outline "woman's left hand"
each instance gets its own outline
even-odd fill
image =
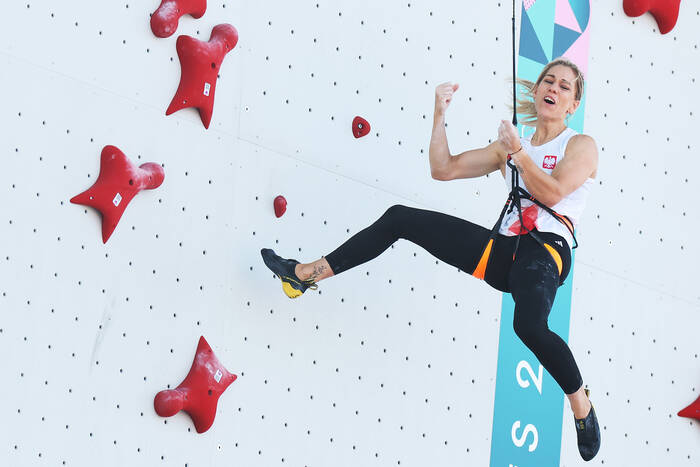
[[[517,151],[521,148],[520,138],[519,138],[516,127],[512,123],[506,120],[502,120],[499,126],[498,133],[498,140],[501,144],[504,150],[509,154],[515,153]]]

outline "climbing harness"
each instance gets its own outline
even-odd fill
[[[512,162],[511,154],[509,154],[506,163],[511,169],[511,190],[504,206],[498,219],[490,233],[488,242],[477,265],[472,275],[480,279],[484,279],[486,270],[493,246],[497,236],[504,217],[506,213],[510,213],[514,208],[517,209],[520,222],[520,229],[515,244],[513,255],[513,261],[515,261],[516,253],[519,247],[520,237],[523,233],[528,234],[534,239],[552,255],[560,273],[562,272],[562,262],[561,257],[554,247],[545,242],[532,230],[525,227],[522,214],[521,199],[527,199],[546,211],[565,226],[571,234],[574,242],[573,248],[578,248],[578,243],[574,234],[574,228],[573,223],[569,217],[558,213],[549,207],[542,203],[520,186],[518,169]]]

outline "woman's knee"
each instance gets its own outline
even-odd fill
[[[407,213],[410,208],[403,205],[397,204],[388,208],[379,220],[384,227],[390,232],[393,237],[400,238],[403,233],[403,222],[406,218]]]
[[[547,324],[534,320],[514,319],[513,323],[513,327],[516,334],[527,347],[530,348],[537,345],[537,343],[543,340],[549,330]]]
[[[400,204],[395,204],[387,209],[383,215],[382,217],[390,217],[392,218],[399,217],[408,209],[410,209],[408,207]]]

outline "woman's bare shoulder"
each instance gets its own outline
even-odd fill
[[[596,143],[593,137],[587,134],[580,133],[575,135],[571,137],[567,146],[567,150],[572,144],[579,147],[584,148],[596,148]]]
[[[566,157],[570,159],[570,161],[574,159],[592,167],[592,173],[590,174],[590,178],[595,178],[597,174],[598,158],[598,150],[595,140],[590,135],[584,134],[576,134],[568,141],[566,149]]]

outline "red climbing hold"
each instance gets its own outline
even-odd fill
[[[362,117],[356,116],[352,123],[352,131],[355,138],[359,138],[369,134],[371,128],[369,123]]]
[[[286,199],[282,196],[280,195],[275,198],[273,202],[275,214],[278,218],[282,216],[286,211],[287,203]]]
[[[623,5],[624,12],[631,17],[637,17],[647,12],[647,11],[653,15],[658,25],[661,34],[665,34],[672,30],[676,24],[679,12],[680,0],[624,0]]]
[[[94,184],[88,190],[70,199],[71,203],[89,206],[98,210],[102,216],[102,238],[104,244],[110,238],[127,206],[134,196],[144,189],[154,189],[161,185],[164,179],[164,169],[157,163],[146,163],[137,167],[125,156],[123,152],[114,146],[108,145],[103,148],[101,155],[99,176]]]
[[[183,409],[191,418],[198,433],[206,432],[213,424],[216,414],[217,404],[220,396],[237,377],[236,375],[229,373],[220,362],[203,336],[199,340],[195,357],[191,368],[187,376],[177,388],[161,391],[155,396],[154,407],[157,414],[163,417],[171,417]]]
[[[171,36],[177,29],[179,20],[183,15],[188,14],[195,18],[199,18],[203,16],[207,8],[206,0],[163,0],[158,8],[151,16],[150,24],[153,33],[158,37],[163,38]]]
[[[700,397],[698,397],[692,404],[678,412],[678,416],[700,420]]]
[[[522,211],[522,215],[524,224],[524,230],[521,226],[520,220],[518,219],[513,223],[509,229],[509,232],[518,235],[527,233],[529,231],[537,228],[536,222],[539,215],[539,207],[533,204],[527,208]]]
[[[236,29],[228,23],[214,26],[208,43],[185,35],[180,35],[175,43],[181,66],[181,77],[178,89],[166,112],[169,115],[184,108],[193,107],[198,109],[204,126],[208,128],[212,117],[216,82],[220,66],[226,54],[235,47],[238,41],[238,34]]]

